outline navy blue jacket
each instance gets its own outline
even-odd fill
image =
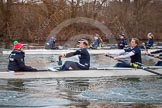
[[[125,52],[131,52],[131,51],[136,55],[131,56],[131,63],[136,63],[137,62],[142,63],[141,54],[141,52],[140,47],[136,46],[137,47],[130,49],[132,48],[126,49],[125,48]]]
[[[45,49],[55,49],[55,42],[56,38],[54,37],[52,37],[48,40],[47,41],[45,44]]]
[[[96,39],[92,44],[92,48],[94,49],[98,49],[96,48],[99,47],[100,42],[99,39]]]
[[[79,57],[79,63],[80,65],[84,65],[85,69],[89,69],[90,65],[90,55],[86,48],[84,48],[82,49],[76,50],[75,52],[67,53],[65,57],[69,57],[77,55],[81,55]],[[82,68],[82,66],[78,66],[81,68]]]
[[[154,40],[152,39],[148,39],[145,44],[146,48],[149,48],[153,46]]]
[[[127,46],[127,40],[125,39],[120,39],[118,42],[118,47],[119,49],[123,49],[125,46],[126,44]]]
[[[35,69],[29,66],[26,66],[24,61],[25,53],[21,51],[17,50],[13,50],[9,56],[9,59],[8,70],[15,71],[35,71],[38,69]]]

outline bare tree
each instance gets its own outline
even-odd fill
[[[0,0],[0,39],[3,41],[8,41],[10,42],[15,39],[32,42],[44,42],[47,37],[52,29],[62,22],[70,18],[83,17],[93,18],[94,20],[103,21],[106,26],[112,31],[112,35],[116,38],[119,33],[125,33],[129,38],[133,37],[137,37],[140,39],[146,39],[146,34],[149,32],[153,32],[155,35],[155,39],[162,39],[161,34],[162,36],[162,13],[161,15],[162,9],[162,0],[133,0],[135,1],[129,0],[99,0],[101,1],[95,0],[86,1],[80,0],[23,0],[20,2],[13,2],[13,0],[8,0],[5,3],[4,0]],[[74,35],[83,34],[87,33],[88,34],[92,34],[95,32],[102,34],[100,30],[87,24],[81,23],[73,24],[65,28],[57,34],[57,38],[61,41],[65,41],[69,38]]]

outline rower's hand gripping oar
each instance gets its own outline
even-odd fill
[[[134,68],[138,68],[138,65],[134,63],[127,63],[126,61],[119,59],[114,59],[116,60],[120,62],[124,63]],[[109,55],[104,55],[113,59],[115,58],[113,56]]]
[[[162,74],[159,73],[148,69],[149,68],[142,66],[137,65],[139,64],[133,63],[128,63],[123,60],[119,59],[116,60],[123,63],[124,63],[134,68],[136,68],[141,69],[146,71],[157,75],[162,76]],[[104,55],[113,59],[114,59],[114,57],[110,55]]]
[[[63,56],[59,56],[58,59],[57,64],[58,62],[59,69],[57,70],[61,70],[62,62],[61,57]]]
[[[58,59],[58,65],[61,66],[62,64],[61,56],[59,56]]]
[[[62,63],[61,56],[60,57],[59,55],[58,60],[57,62],[58,66],[52,67],[48,67],[48,70],[53,71],[55,72],[60,70],[61,68]]]

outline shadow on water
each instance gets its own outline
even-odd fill
[[[140,78],[133,77],[131,78],[120,78],[117,80],[122,81],[126,81],[139,82],[140,80]]]
[[[162,103],[162,86],[161,84],[162,80],[155,77],[147,77],[133,78],[129,77],[125,78],[119,77],[105,77],[107,78],[89,79],[72,79],[66,80],[62,79],[59,80],[51,79],[17,80],[0,80],[0,107],[14,107],[12,108],[20,107],[53,107],[51,106],[60,107],[85,107],[89,108],[92,107],[101,108],[105,107],[112,108],[116,107],[135,108],[157,108],[162,106],[161,101]]]

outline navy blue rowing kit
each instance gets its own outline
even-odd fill
[[[131,59],[131,61],[129,62],[133,63],[137,63],[135,62],[142,63],[141,55],[141,51],[139,47],[137,46],[133,48],[124,49],[125,52],[128,52],[128,54],[122,56],[125,58],[125,57],[130,57]],[[127,64],[123,63],[118,63],[114,66],[119,67],[131,67]],[[129,56],[127,56],[127,55],[128,55]],[[121,57],[121,56],[120,55],[120,57]]]
[[[100,43],[99,39],[96,39],[92,44],[91,48],[93,49],[97,49],[98,48]]]
[[[61,70],[71,70],[69,69],[76,70],[81,70],[79,69],[84,70],[89,70],[90,64],[90,57],[89,53],[86,48],[84,48],[82,49],[77,50],[74,52],[68,53],[64,56],[67,57],[69,57],[77,55],[79,55],[79,63],[71,61],[66,61],[62,67]]]
[[[152,39],[148,39],[145,44],[146,48],[151,48],[153,46],[154,40]]]
[[[131,61],[131,63],[137,63],[135,62],[142,63],[141,54],[141,52],[140,47],[136,46],[137,47],[126,49],[124,49],[126,53],[127,52],[133,52],[135,54],[131,56],[130,55]]]
[[[118,42],[118,47],[119,49],[123,49],[125,46],[126,44],[127,46],[127,40],[125,39],[120,39]]]
[[[47,42],[45,44],[45,49],[57,49],[57,47],[55,45],[56,38],[54,37],[50,37],[48,41],[47,39]]]
[[[38,69],[35,69],[29,66],[26,66],[24,60],[25,55],[24,52],[23,52],[19,50],[13,50],[9,56],[9,59],[8,70],[13,71],[35,71]]]

